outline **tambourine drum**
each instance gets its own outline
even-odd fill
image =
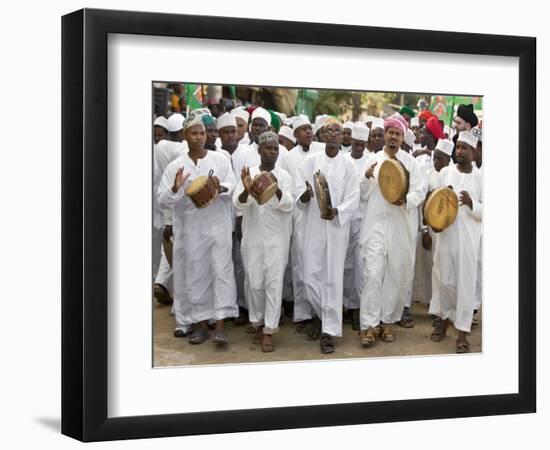
[[[434,230],[441,231],[447,228],[454,223],[458,212],[458,198],[455,192],[451,189],[447,187],[443,187],[433,190],[426,200],[423,207],[423,212],[426,223],[434,229]]]
[[[318,170],[314,175],[313,180],[315,195],[319,207],[321,218],[325,219],[329,217],[332,207],[330,193],[327,180],[323,174]]]
[[[378,182],[381,193],[385,200],[393,204],[393,203],[405,200],[409,187],[409,174],[407,170],[399,160],[395,159],[386,159],[380,167],[378,175]]]
[[[276,179],[271,172],[260,172],[253,179],[250,191],[252,196],[254,197],[259,205],[263,205],[267,202],[274,196],[278,189],[278,185]]]
[[[216,198],[218,194],[212,175],[213,171],[211,170],[208,176],[200,176],[195,179],[187,189],[186,193],[197,208],[204,208],[211,204]]]

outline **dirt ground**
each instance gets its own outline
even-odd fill
[[[441,343],[433,343],[429,338],[432,331],[431,319],[426,306],[422,304],[413,304],[414,328],[405,329],[396,325],[392,328],[396,338],[393,343],[386,343],[378,339],[373,347],[365,348],[360,346],[358,332],[353,330],[350,324],[344,324],[342,337],[335,339],[335,352],[328,355],[320,354],[319,342],[311,340],[304,332],[300,333],[290,318],[286,318],[278,333],[273,336],[274,353],[262,353],[259,345],[252,342],[253,335],[245,333],[246,326],[236,326],[231,322],[226,323],[226,332],[229,342],[221,346],[213,343],[211,339],[199,345],[190,345],[187,338],[173,338],[174,318],[170,314],[170,307],[161,305],[154,300],[153,307],[154,367],[251,362],[336,359],[359,357],[447,354],[455,353],[456,329],[450,326],[446,337]],[[481,352],[482,325],[480,320],[479,325],[473,328],[469,338],[471,352]]]

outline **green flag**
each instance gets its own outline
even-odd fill
[[[202,94],[202,86],[199,84],[185,84],[186,92],[186,102],[188,109],[192,110],[202,108],[203,95]]]

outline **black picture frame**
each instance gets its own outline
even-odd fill
[[[94,441],[329,426],[536,412],[536,151],[536,38],[526,37],[431,31],[233,18],[84,9],[62,17],[62,433],[83,441]],[[107,174],[107,38],[110,33],[283,43],[508,56],[519,58],[519,209],[519,286],[517,297],[519,312],[519,392],[511,394],[307,406],[111,418],[107,417],[108,382],[107,341],[108,197]]]

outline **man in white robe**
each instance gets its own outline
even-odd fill
[[[419,208],[419,231],[416,254],[415,267],[415,272],[411,300],[428,305],[429,305],[432,294],[431,283],[433,259],[433,242],[435,238],[434,232],[423,221],[422,209],[424,201]],[[439,172],[451,162],[451,155],[454,147],[454,143],[447,139],[439,139],[433,153],[433,166],[426,175],[427,183],[427,191],[430,192],[438,186],[438,180]],[[400,325],[407,328],[411,326],[412,321],[412,317],[409,310],[411,306],[410,300],[406,306],[401,320]],[[434,327],[437,319],[433,315]]]
[[[406,130],[406,121],[401,116],[392,116],[384,122],[385,131],[384,136],[385,145],[382,151],[375,154],[374,161],[361,179],[361,194],[369,203],[363,222],[361,234],[362,253],[366,266],[366,274],[365,287],[362,291],[360,309],[360,345],[367,347],[373,345],[378,334],[384,342],[392,342],[395,338],[390,325],[400,320],[405,303],[410,293],[413,278],[416,242],[418,230],[418,207],[424,199],[426,190],[425,181],[425,173],[421,173],[414,157],[400,149]],[[379,170],[383,162],[391,157],[400,161],[409,173],[409,189],[404,201],[391,204],[382,196],[378,182]]]
[[[360,240],[361,224],[367,207],[367,203],[365,199],[361,199],[359,205],[350,222],[350,232],[348,245],[344,269],[344,283],[343,300],[344,312],[348,317],[351,322],[353,330],[360,330],[359,318],[360,293],[364,279],[364,265],[360,250]],[[363,175],[370,162],[374,162],[374,157],[370,152],[366,151],[366,146],[369,136],[369,128],[362,122],[358,122],[353,125],[351,145],[351,152],[344,155],[346,159],[350,160],[353,164],[356,170],[356,174],[357,184],[359,185]]]
[[[436,315],[442,319],[430,337],[432,341],[439,342],[445,337],[449,322],[453,322],[454,326],[458,331],[456,346],[457,353],[469,352],[469,344],[465,335],[470,332],[474,312],[478,259],[481,237],[482,203],[482,174],[472,166],[473,155],[478,139],[469,131],[461,131],[458,136],[455,151],[456,163],[442,169],[439,175],[439,187],[451,186],[459,198],[459,210],[455,222],[437,235],[434,256],[434,263],[432,273],[432,297],[430,305],[430,313]]]
[[[166,126],[167,131],[166,138],[159,140],[153,147],[154,163],[158,172],[158,178],[159,184],[165,169],[173,161],[188,150],[187,142],[183,138],[183,123],[184,117],[180,114],[172,114],[168,120],[160,117],[155,120],[155,129],[159,128],[158,123],[162,126]],[[173,277],[172,268],[167,258],[162,244],[162,240],[173,241],[172,220],[172,213],[171,208],[159,208],[162,213],[162,228],[161,233],[154,245],[160,255],[160,260],[158,264],[158,269],[155,274],[154,285],[154,295],[159,303],[166,304],[172,304],[172,293]],[[158,183],[155,189],[155,198],[157,193]]]
[[[301,238],[305,231],[304,227],[301,224],[302,210],[299,208],[294,208],[293,215],[293,223],[290,256],[290,275],[292,287],[293,301],[293,322],[303,325],[305,321],[311,319],[310,308],[306,301],[305,287],[303,281],[303,263],[301,255]],[[298,144],[292,149],[286,153],[280,153],[278,160],[278,165],[290,175],[294,186],[295,186],[298,178],[298,169],[307,156],[320,151],[324,151],[324,144],[313,142],[313,131],[312,126],[307,116],[300,116],[293,122],[294,134]],[[301,193],[294,192],[295,197]]]
[[[195,324],[189,343],[200,344],[209,337],[207,321],[216,320],[215,343],[223,344],[228,342],[224,332],[224,319],[237,316],[236,290],[231,255],[231,213],[232,195],[235,185],[235,178],[229,162],[223,155],[203,149],[206,138],[205,129],[200,118],[191,114],[184,124],[185,135],[190,150],[168,165],[164,173],[158,192],[158,199],[161,207],[173,209],[174,231],[173,267],[174,271],[174,301],[176,321],[176,328],[185,333]],[[194,179],[202,175],[207,176],[211,174],[220,195],[209,205],[201,209],[197,208],[185,192]]]
[[[303,274],[307,301],[310,308],[309,316],[312,320],[308,333],[313,338],[320,338],[320,348],[322,353],[334,353],[334,343],[333,338],[342,336],[343,280],[344,265],[349,235],[349,225],[359,201],[359,187],[354,166],[339,150],[342,140],[342,127],[335,119],[329,119],[325,125],[324,135],[326,142],[325,151],[315,153],[307,157],[299,167],[296,182],[296,192],[302,192],[296,201],[296,206],[302,210],[302,226],[305,231],[302,237]],[[317,201],[313,197],[314,176],[319,170],[327,180],[332,208],[326,217],[322,219]]]
[[[478,311],[480,310],[482,302],[482,257],[483,227],[482,230],[482,236],[480,240],[480,246],[478,258],[476,285],[476,301],[474,305],[474,317],[472,326],[476,326],[478,323]],[[475,126],[472,130],[472,134],[478,138],[478,142],[474,154],[474,168],[477,168],[483,179],[482,152],[482,129]]]
[[[372,119],[369,136],[369,141],[367,145],[367,150],[372,154],[377,153],[383,149],[384,145],[384,120],[379,118],[373,117]]]
[[[288,258],[292,224],[292,212],[294,204],[292,180],[284,170],[274,166],[279,154],[279,142],[277,134],[273,132],[263,132],[258,139],[261,161],[261,165],[250,168],[244,167],[238,186],[233,196],[234,205],[243,213],[243,237],[241,245],[241,251],[245,272],[245,291],[250,323],[259,331],[256,337],[261,343],[262,352],[273,352],[272,335],[277,332],[281,313],[283,282],[283,277]],[[260,205],[250,193],[253,178],[260,172],[271,172],[277,180],[278,188],[277,192],[267,203]]]

